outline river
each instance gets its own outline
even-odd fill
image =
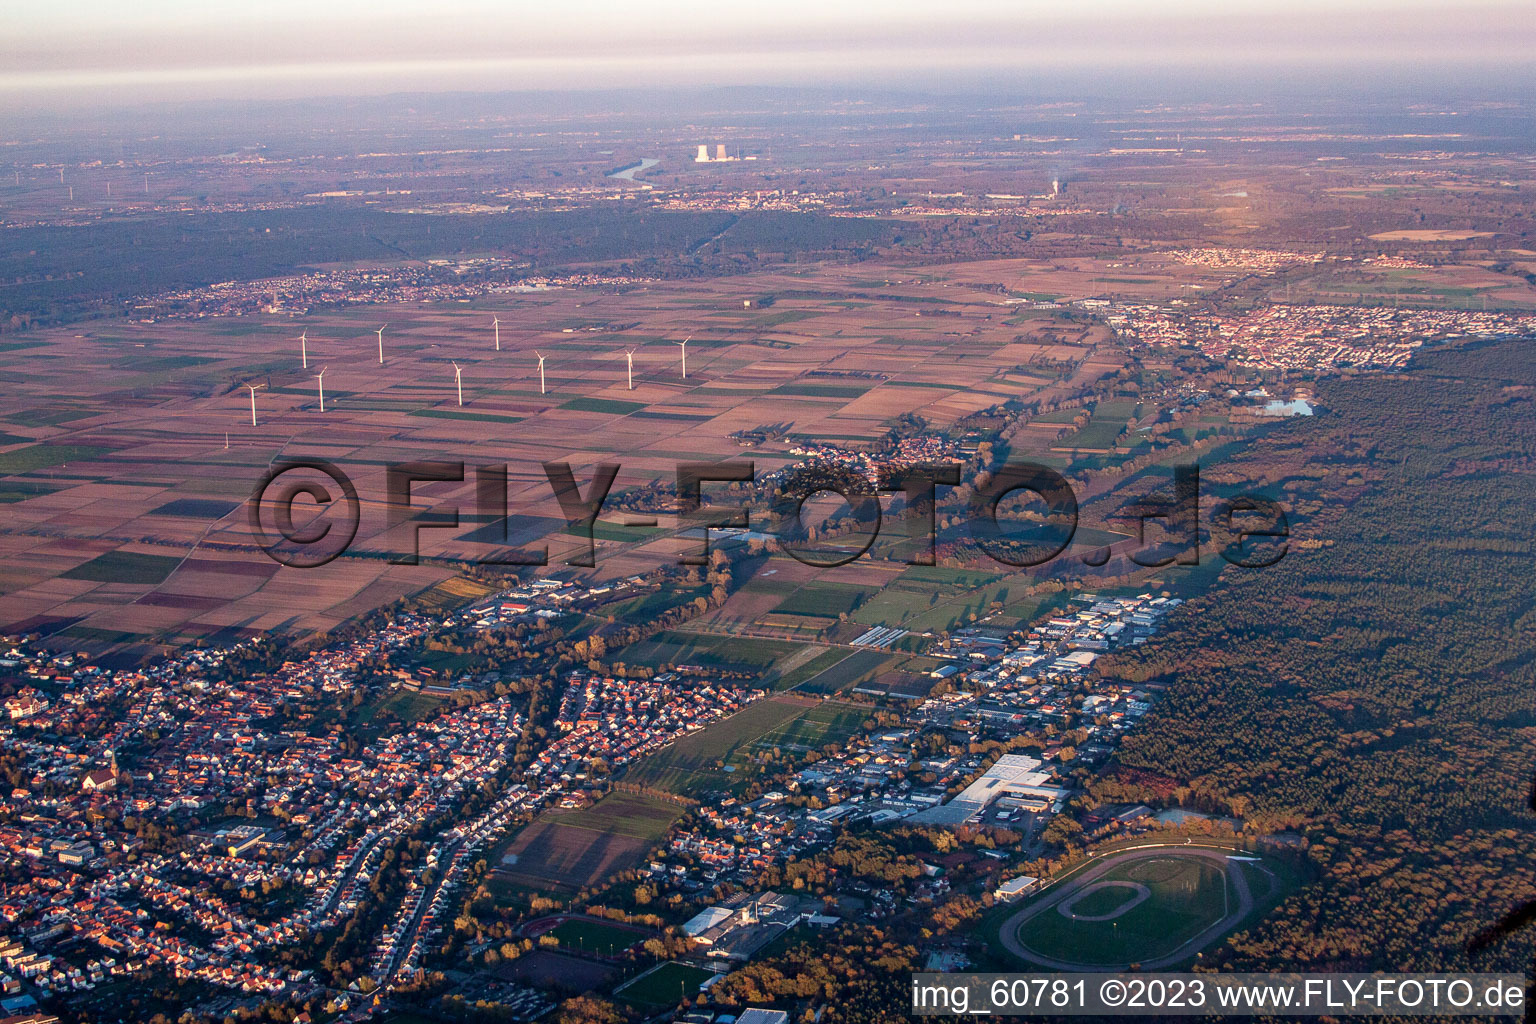
[[[637,164],[611,174],[607,177],[635,182],[638,174],[660,163],[659,159],[642,158]]]

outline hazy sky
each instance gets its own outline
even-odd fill
[[[556,2],[449,0],[429,5],[366,0],[166,0],[47,2],[0,0],[6,30],[0,38],[0,103],[111,102],[139,99],[315,95],[427,90],[603,87],[619,83],[666,85],[940,82],[946,77],[1096,68],[1261,69],[1306,66],[1354,70],[1528,65],[1536,48],[1536,5],[1530,0],[1292,0],[1060,0],[980,0],[848,2],[821,0],[634,0],[560,0]]]

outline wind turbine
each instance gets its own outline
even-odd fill
[[[323,379],[326,369],[322,368],[320,372],[316,377],[318,383],[319,405],[319,409],[322,414],[325,410],[323,383]]]
[[[458,401],[458,404],[461,408],[463,404],[462,387],[462,370],[455,361],[453,364],[455,371],[456,384]]]
[[[299,339],[301,343],[301,352],[302,368],[307,369],[307,330],[302,332]]]
[[[500,348],[499,335],[499,319],[493,315],[493,322],[492,326],[495,331],[495,350],[499,352]]]
[[[681,346],[681,360],[682,378],[686,379],[687,375],[686,370],[686,345],[691,338],[691,334],[681,342],[676,343]]]
[[[257,425],[257,420],[255,394],[258,389],[265,387],[265,385],[250,385],[248,384],[244,385],[250,391],[251,415],[253,427]]]
[[[628,389],[633,391],[633,360],[634,350],[626,350],[628,384]]]
[[[378,337],[378,361],[382,366],[384,360],[382,345],[382,338],[383,332],[387,326],[387,324],[376,330]]]
[[[546,394],[545,375],[544,369],[546,357],[540,354],[535,351],[536,356],[538,356],[538,364],[541,386],[541,395]]]

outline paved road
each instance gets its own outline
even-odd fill
[[[1245,877],[1227,858],[1231,851],[1180,844],[1148,844],[1106,854],[1066,881],[1050,887],[1047,896],[1035,898],[1024,908],[1003,923],[1000,938],[1009,952],[1025,961],[1045,967],[1070,971],[1128,969],[1132,964],[1082,964],[1048,956],[1025,948],[1018,940],[1019,929],[1040,913],[1055,913],[1058,906],[1114,868],[1137,860],[1168,856],[1197,857],[1211,861],[1227,869],[1237,896],[1236,904],[1227,915],[1164,956],[1135,962],[1144,970],[1157,970],[1182,962],[1236,926],[1253,909],[1253,899]]]

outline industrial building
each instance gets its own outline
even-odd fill
[[[683,925],[683,931],[700,946],[708,957],[746,962],[757,951],[819,908],[802,905],[806,902],[795,896],[778,894],[770,891],[754,895],[740,894],[720,904],[706,908]]]
[[[1005,754],[985,773],[945,804],[920,812],[909,820],[929,824],[954,825],[962,824],[978,815],[994,802],[1004,798],[1018,801],[1030,809],[1043,809],[1040,802],[1064,798],[1068,792],[1061,787],[1049,784],[1050,774],[1038,770],[1042,763],[1038,758],[1017,754]]]

